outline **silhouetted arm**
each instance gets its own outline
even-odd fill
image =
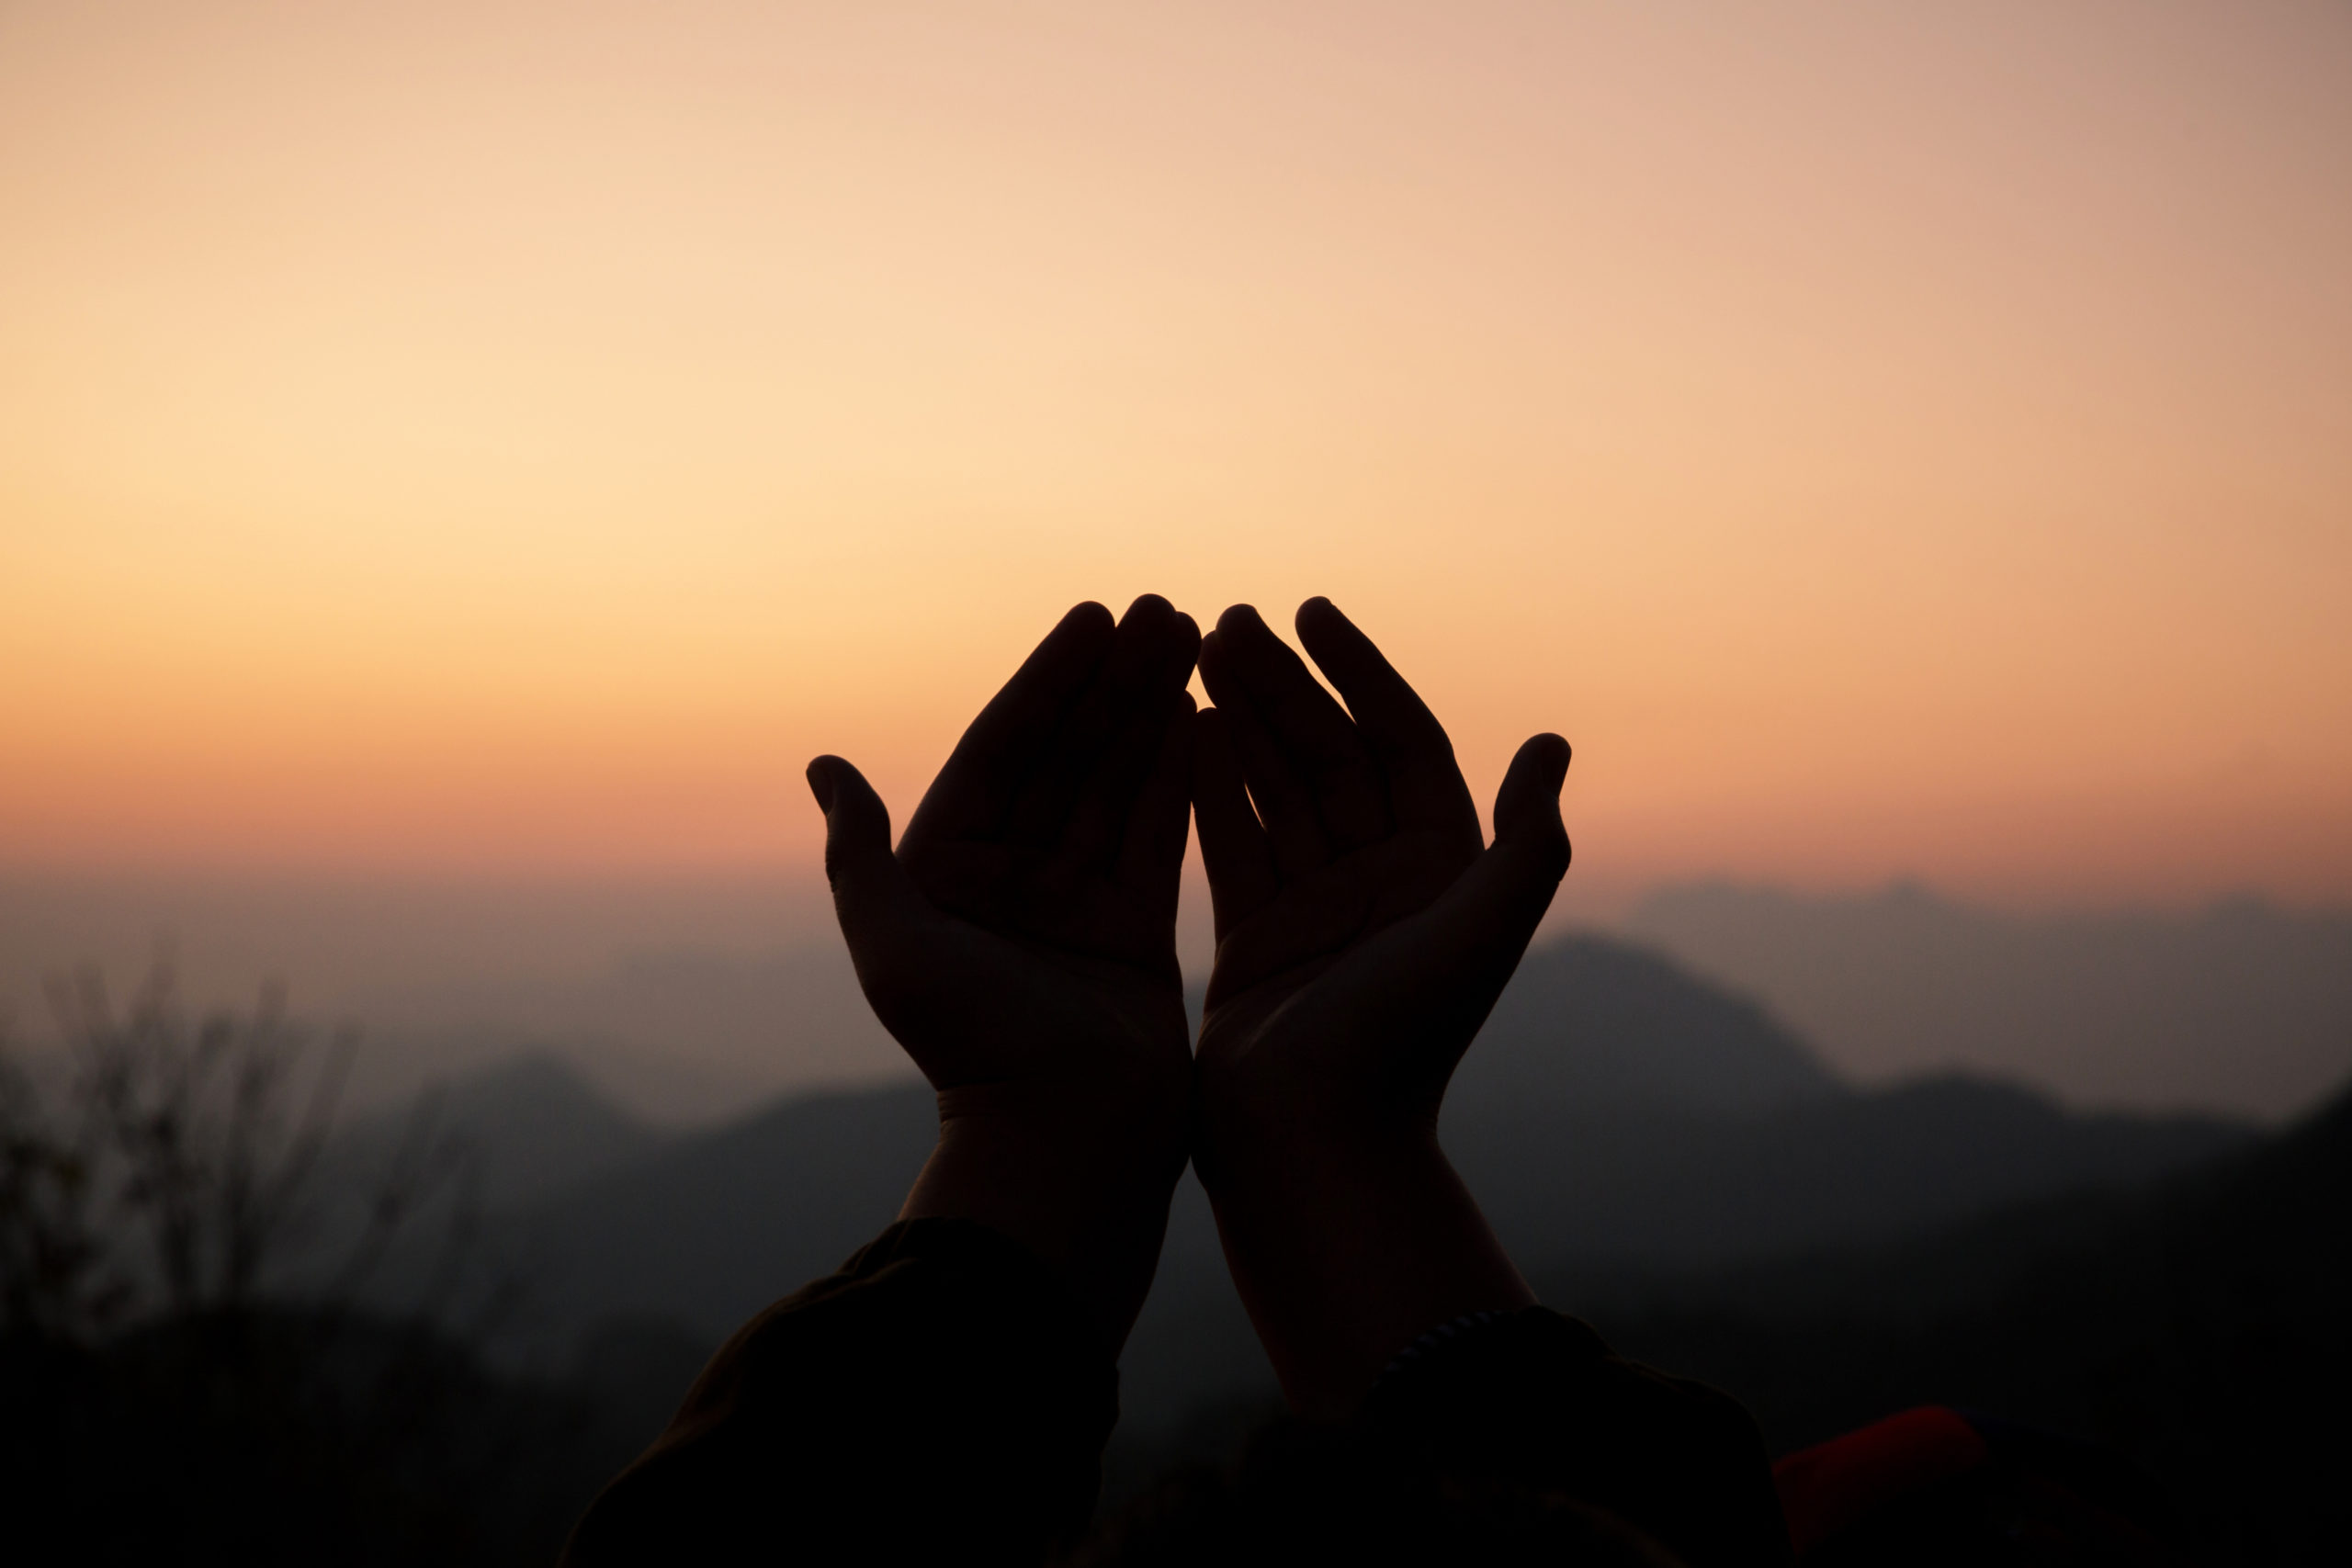
[[[1344,1474],[1377,1476],[1382,1496],[1360,1500],[1408,1530],[1427,1524],[1439,1540],[1484,1508],[1489,1524],[1519,1511],[1510,1529],[1597,1530],[1643,1561],[1661,1544],[1692,1568],[1785,1561],[1787,1547],[1762,1443],[1746,1412],[1725,1396],[1622,1360],[1586,1325],[1534,1304],[1532,1295],[1437,1143],[1438,1115],[1448,1079],[1520,961],[1570,860],[1557,802],[1570,752],[1559,736],[1539,735],[1521,746],[1500,785],[1488,844],[1442,726],[1375,647],[1327,600],[1310,600],[1297,614],[1300,638],[1347,705],[1342,708],[1247,605],[1228,610],[1201,649],[1200,669],[1215,705],[1197,719],[1194,799],[1219,941],[1199,1048],[1195,1157],[1236,1280],[1292,1404],[1345,1449]]]
[[[1514,969],[1569,861],[1556,799],[1570,754],[1558,736],[1537,736],[1520,749],[1497,799],[1497,840],[1488,846],[1442,728],[1375,647],[1326,600],[1310,600],[1298,613],[1300,637],[1350,706],[1342,708],[1248,605],[1228,610],[1201,649],[1201,671],[1216,706],[1199,716],[1193,795],[1219,938],[1198,1053],[1199,1106],[1194,1153],[1239,1290],[1295,1409],[1320,1418],[1351,1414],[1387,1360],[1424,1331],[1470,1312],[1525,1308],[1533,1298],[1437,1144],[1438,1113],[1447,1079]]]
[[[1172,929],[1188,829],[1195,626],[1161,599],[1145,596],[1116,625],[1100,604],[1072,610],[972,723],[893,850],[888,808],[856,769],[837,757],[812,761],[808,780],[827,818],[826,867],[841,927],[869,1003],[938,1092],[940,1138],[892,1227],[837,1273],[785,1299],[748,1325],[711,1363],[668,1431],[590,1507],[568,1549],[572,1564],[792,1560],[1035,1562],[1085,1526],[1115,1404],[1115,1358],[1152,1280],[1174,1183],[1186,1160],[1192,1061]]]
[[[663,1436],[605,1489],[577,1527],[564,1558],[570,1568],[626,1564],[964,1561],[1035,1563],[1084,1531],[1098,1491],[1100,1452],[1116,1414],[1114,1353],[1085,1308],[1041,1262],[995,1232],[966,1220],[924,1219],[898,1223],[836,1272],[784,1299],[752,1320],[712,1359]]]

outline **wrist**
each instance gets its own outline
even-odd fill
[[[1535,1300],[1439,1145],[1429,1120],[1309,1115],[1292,1121],[1289,1137],[1279,1136],[1272,1122],[1251,1118],[1203,1129],[1199,1162],[1234,1277],[1294,1408],[1312,1417],[1338,1417],[1351,1414],[1389,1360],[1423,1333],[1469,1314],[1522,1308]]]
[[[1150,1282],[1164,1234],[1170,1200],[1187,1156],[1183,1102],[1165,1095],[1078,1092],[1075,1086],[1001,1083],[961,1087],[940,1092],[940,1138],[902,1207],[899,1218],[956,1217],[981,1224],[1022,1246],[1065,1280],[1094,1314],[1113,1351],[1123,1342]]]
[[[1204,1067],[1198,1077],[1193,1134],[1196,1168],[1205,1188],[1271,1198],[1291,1185],[1331,1180],[1347,1172],[1424,1168],[1445,1161],[1436,1138],[1437,1107],[1386,1105],[1352,1080],[1317,1076],[1252,1073],[1246,1063],[1218,1070]]]

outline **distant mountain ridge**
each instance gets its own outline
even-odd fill
[[[1441,1134],[1507,1242],[1532,1268],[1711,1267],[1804,1247],[1881,1240],[2007,1202],[2087,1186],[2130,1184],[2233,1146],[2245,1134],[2211,1120],[2077,1116],[2012,1087],[1951,1079],[1865,1094],[1842,1085],[1761,1010],[1622,943],[1583,937],[1536,949],[1472,1050]],[[725,1128],[657,1140],[507,1205],[490,1233],[513,1274],[532,1285],[538,1329],[570,1337],[606,1321],[668,1319],[711,1343],[768,1302],[830,1269],[889,1221],[931,1146],[936,1120],[930,1092],[920,1085],[795,1097]],[[1179,1190],[1157,1285],[1123,1361],[1123,1400],[1135,1431],[1165,1427],[1204,1401],[1249,1398],[1272,1383],[1226,1272],[1205,1201],[1189,1175]],[[594,1139],[553,1140],[540,1129],[541,1146],[579,1148]]]
[[[1447,1133],[1448,1149],[1503,1238],[1521,1257],[1610,1258],[1687,1267],[1884,1238],[2008,1202],[2084,1187],[2132,1186],[2239,1145],[2245,1129],[2211,1119],[2073,1112],[2014,1083],[1944,1076],[1741,1117],[1667,1109],[1588,1109],[1569,1116],[1501,1111]]]
[[[832,1269],[891,1221],[935,1140],[936,1105],[929,1088],[918,1085],[796,1097],[729,1127],[678,1140],[644,1159],[600,1174],[510,1216],[503,1235],[531,1278],[573,1324],[634,1314],[673,1316],[715,1337],[774,1299]]]
[[[1868,1081],[1955,1070],[2018,1078],[2076,1104],[2197,1109],[2271,1119],[2301,1114],[2352,1075],[2352,909],[2289,910],[2254,897],[2225,900],[2186,914],[2143,911],[2018,916],[1967,906],[1911,882],[1860,895],[1822,897],[1713,881],[1657,891],[1623,922],[1627,936],[1672,954],[1698,974],[1758,998],[1846,1073]]]
[[[362,1187],[383,1179],[408,1141],[422,1136],[440,1142],[469,1165],[481,1203],[498,1209],[533,1202],[637,1159],[664,1142],[664,1135],[616,1106],[561,1059],[545,1052],[527,1052],[431,1090],[407,1110],[374,1111],[340,1131],[331,1145],[332,1177],[336,1182]]]
[[[1730,1114],[1755,1113],[1834,1100],[1850,1092],[1794,1035],[1748,998],[1699,980],[1663,954],[1594,936],[1577,936],[1541,944],[1529,950],[1449,1087],[1445,1104],[1449,1124],[1496,1113],[1540,1110],[1571,1114],[1590,1106],[1657,1108]]]
[[[1532,951],[1456,1078],[1442,1134],[1467,1170],[1490,1179],[1500,1196],[1498,1221],[1529,1231],[1647,1156],[1604,1137],[1596,1161],[1544,1134],[1563,1124],[1642,1124],[1634,1145],[1655,1153],[1658,1127],[1693,1116],[1738,1118],[1842,1101],[1851,1096],[1759,1010],[1700,984],[1660,959],[1600,938],[1577,938]],[[711,1326],[730,1323],[839,1260],[888,1221],[931,1145],[935,1122],[930,1092],[920,1085],[793,1098],[727,1128],[679,1140],[654,1156],[600,1174],[539,1205],[527,1222],[538,1261],[567,1275],[561,1293],[582,1313],[671,1312]],[[1170,1267],[1223,1272],[1204,1206],[1174,1227]],[[1518,1201],[1521,1194],[1557,1194],[1557,1202]]]

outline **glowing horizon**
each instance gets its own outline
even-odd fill
[[[0,870],[192,869],[517,876],[808,871],[818,834],[798,772],[818,750],[858,761],[903,818],[969,713],[1069,603],[1160,591],[1199,617],[1329,592],[1386,646],[1446,720],[1482,799],[1525,733],[1568,734],[1577,878],[1618,887],[1706,873],[1849,887],[1903,874],[2002,900],[2184,899],[2244,887],[2294,900],[2352,898],[2352,14],[2284,2],[2240,6],[1821,8],[1769,20],[1682,8],[1215,6],[1147,17],[1074,7],[411,6],[366,14],[266,5],[16,6],[0,24]]]

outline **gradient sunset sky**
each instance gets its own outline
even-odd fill
[[[1198,615],[1329,593],[1385,644],[1447,721],[1482,800],[1524,734],[1568,734],[1578,878],[1604,889],[1708,873],[1835,887],[1908,873],[2004,902],[2182,901],[2244,887],[2301,902],[2352,898],[2352,8],[2339,4],[1589,5],[254,5],[0,2],[0,870],[575,875],[806,870],[820,829],[798,774],[820,750],[865,765],[902,820],[967,717],[1069,603],[1161,591]]]

